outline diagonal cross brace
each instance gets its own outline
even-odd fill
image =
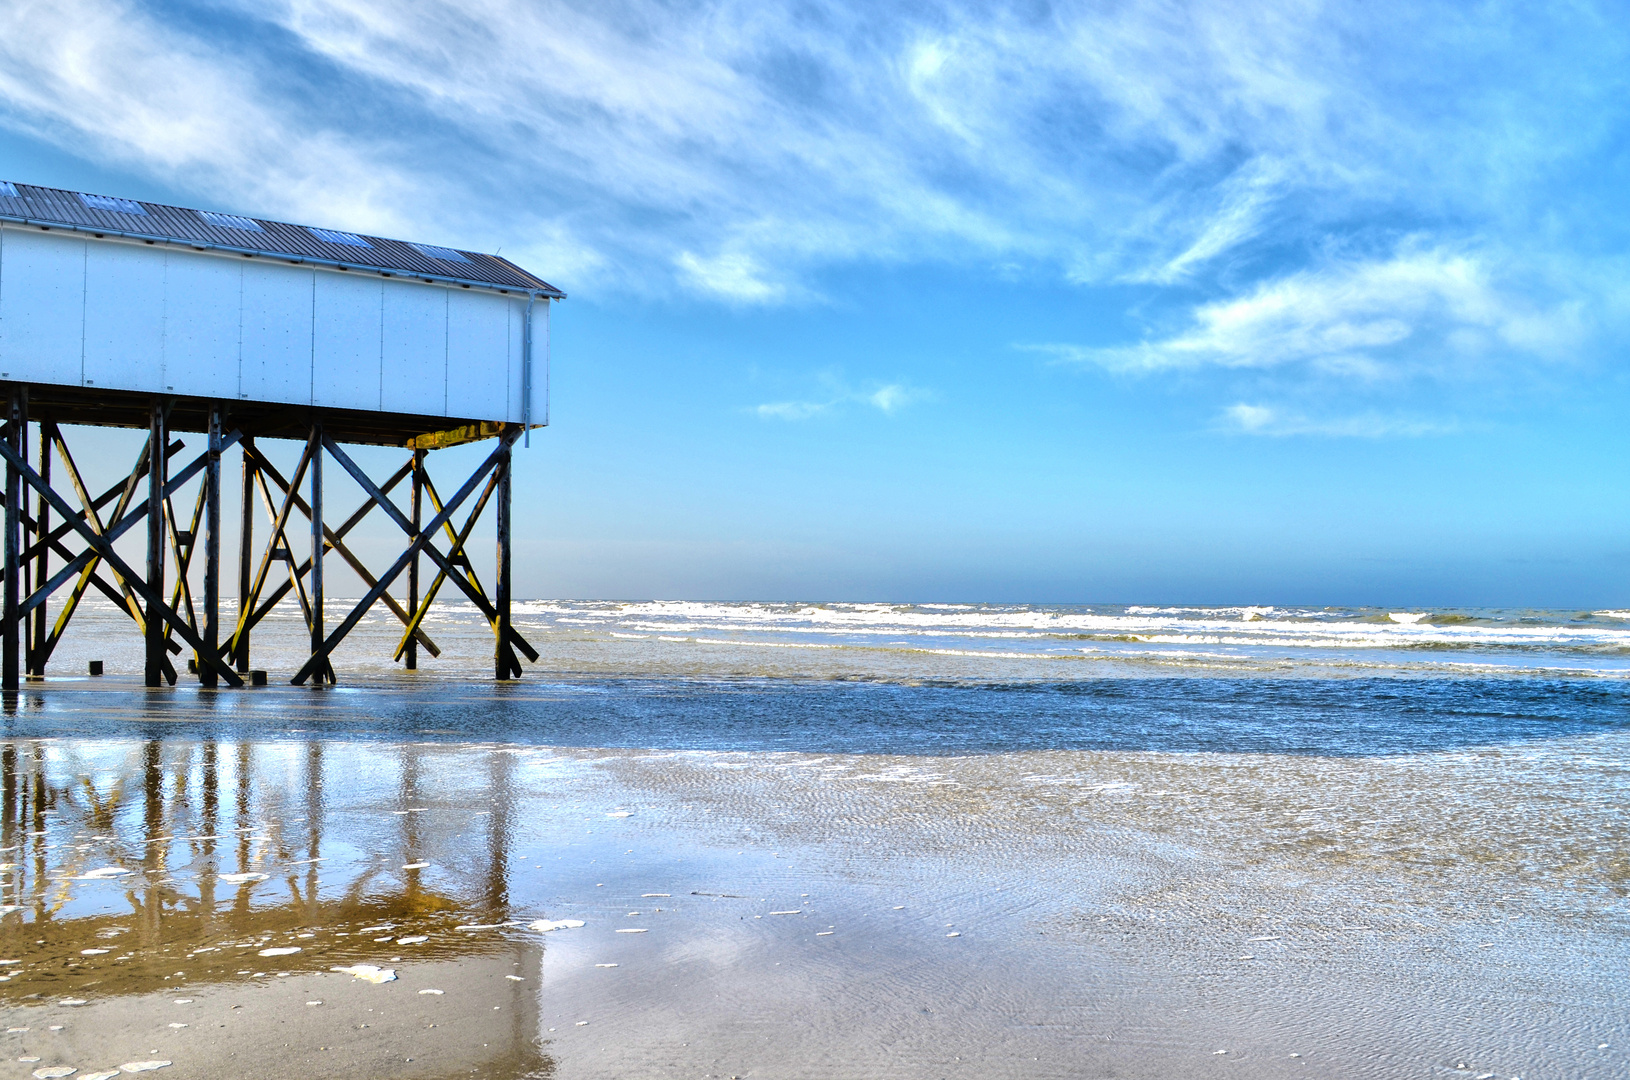
[[[410,537],[415,535],[411,521],[372,482],[361,469],[332,440],[325,437],[325,445],[331,454],[381,507]],[[445,557],[427,539],[422,550],[435,562],[442,574],[453,580],[486,617],[496,630],[497,611],[476,583],[454,574],[451,557]],[[537,655],[512,627],[505,645],[518,644],[535,662]],[[450,530],[450,512],[446,507],[435,518]],[[435,533],[437,526],[433,524],[424,530],[427,536]],[[426,610],[428,605],[421,605],[421,610]]]
[[[314,673],[327,656],[354,627],[377,599],[406,567],[415,554],[428,548],[428,537],[442,526],[498,463],[502,455],[519,437],[520,430],[499,435],[499,445],[476,472],[468,478],[455,495],[421,532],[414,534],[411,524],[355,463],[329,439],[324,440],[331,454],[358,482],[413,537],[406,549],[323,643],[319,652],[310,657],[291,681],[298,686]]]
[[[47,538],[50,546],[77,564],[83,578],[76,587],[43,648],[45,656],[49,657],[61,637],[86,585],[95,585],[142,627],[146,623],[138,604],[131,603],[128,592],[120,596],[95,573],[95,566],[101,557],[93,550],[83,553],[89,557],[81,563],[78,556],[70,556],[60,545],[60,537],[87,525],[116,539],[149,514],[146,501],[133,511],[126,513],[140,475],[144,470],[150,447],[144,447],[131,474],[126,480],[112,486],[99,499],[91,499],[58,427],[51,423],[50,437],[56,446],[85,509],[72,515]],[[207,459],[207,453],[179,472],[163,489],[166,500],[203,467]],[[120,495],[115,511],[115,519],[105,531],[95,511],[116,495]],[[33,608],[63,584],[59,574],[51,580],[49,590],[37,590],[24,610]],[[165,448],[166,458],[173,457],[185,444],[178,441]],[[233,431],[224,441],[224,446],[230,446],[242,437],[240,431]],[[129,589],[116,569],[119,586]],[[180,648],[171,641],[168,651],[179,652]]]
[[[36,557],[45,546],[55,544],[74,531],[71,523],[64,523],[54,527],[45,540],[34,539],[19,555],[20,561],[28,561]],[[125,490],[127,480],[119,480],[91,502],[91,509],[98,511],[111,502]],[[146,471],[146,450],[145,445],[133,470],[139,473]],[[178,440],[170,445],[167,451],[168,457],[173,457],[185,447],[184,442]],[[59,447],[63,444],[58,431],[52,438]],[[82,509],[74,516],[83,519],[86,512]],[[4,571],[0,571],[1,579]]]
[[[498,486],[499,479],[496,473],[489,477],[485,487],[472,508],[462,529],[453,535],[453,543],[446,556],[449,563],[455,563],[464,556],[463,547],[491,496]],[[393,660],[400,660],[406,651],[411,638],[411,632],[419,626],[428,613],[448,574],[439,570],[422,598],[396,649]],[[479,590],[479,581],[474,584]],[[441,508],[438,500],[436,506]]]
[[[469,584],[475,590],[473,595],[467,587],[463,590],[472,597],[491,623],[496,624],[497,616],[496,609],[485,593],[464,548],[469,536],[488,498],[498,485],[498,479],[494,476],[461,532],[455,532],[450,521],[444,527],[452,543],[447,555],[447,564],[454,566],[462,565]],[[539,654],[512,624],[509,631],[511,644],[519,647],[529,660],[536,662]],[[439,509],[441,505],[439,495],[427,473],[424,477],[424,487],[433,504]],[[436,592],[449,574],[448,570],[440,569],[432,585],[431,593]],[[421,619],[429,612],[429,597],[420,607],[419,615]],[[398,659],[406,644],[398,646]]]
[[[0,456],[64,518],[71,520],[83,539],[114,570],[126,578],[130,585],[147,603],[148,619],[158,616],[175,628],[177,634],[224,677],[230,686],[241,687],[243,683],[237,672],[210,653],[198,637],[145,581],[136,574],[114,549],[111,535],[98,534],[87,522],[74,519],[67,504],[10,444],[0,439]]]
[[[377,580],[360,559],[344,542],[344,537],[378,504],[371,495],[351,516],[336,529],[324,524],[324,533],[327,546],[341,556],[368,587],[375,586]],[[419,641],[434,658],[440,655],[439,648],[424,631],[411,621],[411,615],[386,591],[380,597],[404,625],[409,627],[408,633]],[[276,468],[257,451],[252,451],[257,464],[257,472],[264,472],[286,493],[292,490]],[[386,494],[411,472],[411,463],[401,466],[380,488]],[[295,507],[309,518],[311,513],[309,504],[295,491]],[[293,573],[303,575],[311,566],[308,558]]]
[[[273,523],[269,544],[262,556],[247,599],[243,604],[234,633],[230,641],[229,654],[236,654],[239,644],[249,627],[248,621],[252,615],[268,575],[276,546],[276,540],[282,534],[293,505],[293,489],[298,487],[310,463],[310,457],[313,447],[308,442],[302,453],[296,468],[291,488],[277,517]]]

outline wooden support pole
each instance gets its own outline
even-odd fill
[[[498,466],[498,488],[495,514],[496,530],[496,581],[495,660],[496,678],[501,681],[520,676],[521,672],[510,645],[511,621],[511,553],[512,449],[505,444]]]
[[[146,585],[154,598],[164,596],[164,534],[166,523],[164,511],[165,454],[155,452],[149,454]],[[162,622],[153,608],[147,612],[144,630],[146,643],[145,686],[159,687],[164,680],[165,636]],[[158,448],[168,445],[164,402],[154,399],[150,409],[150,447]]]
[[[425,451],[416,449],[412,451],[411,519],[415,532],[419,531],[422,521],[423,472]],[[408,599],[407,608],[409,612],[417,612],[419,600],[419,555],[415,551],[408,566]],[[410,633],[407,639],[404,661],[406,669],[415,670],[417,666],[418,644],[416,637]]]
[[[310,498],[310,526],[311,560],[310,583],[311,597],[310,636],[312,655],[319,655],[322,651],[325,637],[323,604],[324,598],[323,558],[326,544],[323,528],[323,468],[322,426],[320,421],[313,421],[311,433]],[[318,672],[315,681],[320,684],[326,674],[330,682],[334,682],[331,669],[325,664]]]
[[[19,618],[20,664],[22,675],[32,674],[33,632],[33,620],[21,605],[34,593],[33,570],[34,559],[24,554],[28,546],[28,539],[32,531],[28,493],[25,488],[22,493],[19,538],[19,553],[20,605],[17,612]],[[17,449],[26,460],[30,452],[27,402],[25,397],[23,417]]]
[[[4,530],[4,570],[3,603],[0,612],[0,690],[14,692],[19,689],[19,559],[22,501],[21,475],[8,457]],[[10,392],[4,443],[20,457],[21,433],[26,408],[23,388],[15,387]]]
[[[37,553],[35,557],[35,581],[42,587],[50,578],[49,566],[50,532],[50,505],[44,498],[40,497],[37,503],[35,529]],[[47,654],[43,646],[48,639],[46,602],[41,602],[33,612],[30,645],[27,655],[27,671],[37,677],[44,677]],[[47,436],[47,424],[42,421],[39,426],[40,476],[49,484],[51,480],[52,442]]]
[[[243,629],[236,636],[233,659],[237,672],[246,673],[250,670],[250,638],[249,609],[253,602],[253,503],[255,498],[254,465],[254,443],[252,437],[245,437],[243,443],[239,578],[239,624]]]
[[[203,641],[210,657],[218,656],[220,619],[219,615],[220,569],[220,505],[222,426],[222,407],[219,402],[212,402],[209,408],[208,427],[208,462],[204,473],[205,499],[204,530],[205,534],[204,621]],[[200,680],[203,685],[213,687],[218,684],[218,676],[213,665],[205,663],[201,657],[198,664]]]

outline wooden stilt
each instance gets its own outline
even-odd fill
[[[47,604],[42,602],[34,609],[27,659],[27,672],[37,677],[44,677],[47,655],[44,646],[48,638]],[[49,581],[50,507],[46,499],[38,497],[35,521],[36,551],[34,580],[41,585]],[[52,444],[47,435],[47,424],[42,421],[39,426],[39,469],[41,477],[49,484],[51,480]]]
[[[8,459],[5,512],[3,605],[0,607],[0,668],[0,690],[14,692],[19,689],[19,559],[22,501],[21,475]],[[25,407],[22,387],[14,387],[10,392],[5,435],[7,447],[20,456],[21,434]]]
[[[28,552],[28,539],[32,531],[28,495],[25,489],[22,494],[19,536],[19,616],[20,664],[22,675],[32,675],[32,659],[34,644],[32,614],[22,606],[34,592],[33,568],[34,560]],[[17,448],[26,461],[30,452],[26,397]]]
[[[511,630],[511,564],[512,558],[511,525],[512,479],[511,475],[512,449],[505,444],[498,467],[498,488],[495,514],[497,543],[496,557],[495,634],[495,673],[498,680],[506,680],[521,675],[520,669],[510,644]]]
[[[202,638],[210,657],[219,653],[220,531],[220,504],[222,425],[222,406],[217,402],[210,405],[208,423],[208,462],[204,473],[205,501],[204,525],[205,567],[204,590],[204,626]],[[201,659],[198,665],[201,684],[212,687],[218,685],[218,676],[213,666],[205,663]]]
[[[314,421],[311,430],[310,471],[310,532],[311,554],[310,586],[311,594],[310,629],[311,648],[313,655],[321,654],[325,637],[323,604],[324,598],[323,558],[326,544],[323,528],[323,461],[322,430],[320,421]],[[316,674],[316,683],[322,683],[326,674],[329,683],[333,681],[331,668],[325,663]]]
[[[422,525],[423,465],[426,451],[415,449],[412,453],[411,519],[416,534]],[[415,552],[408,566],[408,612],[416,612],[419,604],[419,554]],[[404,661],[406,669],[415,670],[417,666],[418,644],[416,637],[409,633],[407,640]]]
[[[164,535],[166,520],[164,511],[165,455],[161,452],[149,453],[146,584],[151,596],[157,598],[164,596]],[[162,620],[158,618],[156,605],[147,610],[144,630],[146,643],[145,686],[159,687],[164,680],[165,636]],[[164,405],[155,399],[150,410],[150,447],[162,448],[168,445]]]
[[[255,471],[253,438],[247,437],[243,440],[241,521],[240,526],[239,605],[239,625],[243,628],[236,636],[233,659],[237,672],[246,673],[250,670],[250,640],[249,609],[253,602],[254,553],[253,548],[253,505],[255,497]]]

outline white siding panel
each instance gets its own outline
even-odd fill
[[[447,416],[456,418],[497,421],[505,419],[509,338],[509,297],[461,290],[449,290],[448,331],[448,365]]]
[[[164,285],[166,253],[161,247],[120,243],[93,243],[88,247],[86,265],[84,385],[151,392],[164,392]]]
[[[248,260],[242,265],[242,288],[243,302],[241,379],[239,397],[249,400],[309,404],[311,397],[313,270]]]
[[[384,343],[381,406],[386,411],[439,416],[446,415],[447,373],[447,329],[448,289],[404,282],[388,282],[384,289]]]
[[[237,396],[239,384],[239,343],[243,260],[171,252],[166,266],[165,337],[165,387],[176,394],[230,400]]]
[[[523,395],[524,379],[525,330],[526,305],[524,299],[518,300],[511,298],[508,303],[507,332],[505,419],[510,422],[520,422],[524,408]]]
[[[81,383],[84,319],[85,239],[8,225],[0,236],[0,378],[72,385]]]
[[[320,269],[316,278],[315,322],[311,342],[311,404],[339,409],[374,409],[380,408],[380,323],[383,279]]]
[[[312,404],[339,408],[379,410],[381,397],[382,279],[337,272],[319,272],[315,282]]]
[[[553,303],[548,300],[538,300],[533,311],[532,364],[532,402],[531,423],[538,425],[547,425],[549,421],[550,332],[550,319]]]

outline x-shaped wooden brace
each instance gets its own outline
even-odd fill
[[[237,672],[210,652],[199,637],[125,561],[114,548],[114,542],[148,515],[147,503],[125,515],[104,532],[92,527],[87,520],[75,516],[67,504],[7,441],[0,439],[0,456],[79,533],[88,546],[147,603],[146,617],[161,619],[231,686],[241,687],[243,683]],[[209,456],[207,452],[164,486],[161,495],[168,498],[204,467]],[[18,608],[20,616],[50,595],[43,587]],[[237,441],[242,436],[236,430],[223,440],[223,448]],[[60,584],[56,576],[51,582]]]
[[[370,588],[377,584],[377,580],[364,564],[344,542],[344,538],[378,503],[371,495],[338,529],[323,525],[326,545],[340,555]],[[246,451],[256,463],[256,476],[261,477],[262,496],[270,515],[271,498],[263,476],[268,476],[284,492],[285,498],[293,497],[295,507],[309,519],[311,512],[309,505],[257,449],[246,447]],[[410,623],[410,614],[386,591],[380,597],[432,656],[440,656],[440,649],[420,627]],[[296,566],[291,556],[289,560],[291,581],[278,588],[250,623],[250,627],[293,587],[293,583],[310,570],[311,562],[309,558]],[[386,494],[411,473],[412,465],[410,461],[398,469],[380,488]],[[309,608],[302,589],[301,594],[302,606],[307,609],[309,627]],[[283,536],[286,550],[288,546],[286,534],[279,532],[272,537]]]
[[[23,606],[23,610],[30,610],[52,594],[74,574],[80,575],[46,640],[37,647],[36,667],[43,667],[60,641],[88,586],[94,585],[118,607],[131,617],[141,632],[145,627],[145,618],[139,603],[120,574],[114,573],[121,590],[117,591],[96,572],[101,558],[91,548],[76,554],[69,551],[61,542],[60,538],[75,530],[72,520],[53,529],[44,543],[63,557],[67,564],[48,582],[42,584]],[[47,425],[47,434],[54,444],[84,509],[72,517],[89,525],[99,533],[105,531],[97,511],[117,495],[118,501],[111,516],[112,521],[122,521],[141,478],[147,473],[149,446],[145,444],[126,480],[111,487],[96,499],[91,499],[76,463],[58,427],[53,423]],[[166,447],[166,457],[172,457],[184,447],[180,441]],[[33,556],[43,544],[38,542],[23,553],[21,561]],[[165,673],[172,685],[175,678],[174,670],[165,659]],[[167,642],[171,652],[180,652],[180,647]]]
[[[262,556],[248,596],[242,604],[237,625],[231,640],[220,648],[221,657],[234,653],[243,634],[262,618],[288,590],[282,587],[264,608],[257,610],[257,605],[273,560],[279,556],[280,549],[290,568],[289,585],[297,590],[308,628],[311,624],[311,606],[304,589],[303,580],[295,571],[295,565],[286,535],[287,521],[295,505],[296,493],[312,460],[313,453],[318,450],[314,440],[308,440],[296,467],[292,482],[284,486],[285,496],[273,519],[267,546]],[[270,495],[261,479],[261,494],[270,511]],[[332,669],[325,664],[322,675],[332,681]],[[265,459],[256,453],[257,459],[266,464]],[[252,448],[245,446],[246,454]]]
[[[183,600],[188,623],[196,633],[198,625],[188,574],[192,558],[196,550],[200,524],[205,508],[208,485],[200,484],[189,525],[185,530],[179,528],[172,500],[167,494],[163,501],[167,530],[176,567],[176,581],[171,593],[170,605],[180,612]],[[165,636],[166,647],[178,651],[170,640],[170,633],[167,628]]]
[[[468,567],[468,560],[464,556],[463,545],[497,486],[499,478],[495,472],[488,480],[470,512],[463,528],[455,533],[449,519],[444,525],[453,543],[446,558],[450,564],[462,561]],[[445,571],[440,569],[421,600],[418,609],[413,613],[392,660],[400,660],[405,652],[411,633],[420,626],[447,575]],[[431,493],[428,476],[421,475],[421,480],[427,493]],[[443,509],[439,499],[432,493],[432,501],[438,511]],[[479,582],[474,580],[473,569],[470,574],[475,589],[480,590]]]
[[[447,564],[463,567],[468,584],[480,597],[475,603],[486,613],[495,635],[497,631],[496,610],[487,597],[466,551],[467,540],[499,482],[496,472],[488,481],[470,512],[462,529],[455,532],[450,519],[442,526],[452,544],[446,555]],[[427,614],[448,573],[446,569],[439,569],[409,626],[409,632],[418,627]],[[517,678],[521,673],[519,662],[514,658],[511,645],[518,647],[535,663],[539,655],[518,631],[511,627],[511,641],[504,645],[509,664]],[[421,482],[434,507],[440,512],[443,505],[430,477],[421,471]],[[405,632],[393,657],[399,660],[406,650],[409,635]]]
[[[372,589],[379,581],[357,555],[346,546],[346,534],[365,518],[378,504],[378,499],[370,495],[338,528],[329,528],[328,522],[323,524],[323,538],[331,549]],[[249,448],[248,452],[254,459],[256,476],[271,476],[274,483],[283,490],[285,497],[292,495],[297,509],[310,520],[311,508],[297,489],[293,489],[271,462],[256,450]],[[395,471],[379,489],[387,494],[412,473],[412,463],[408,463]],[[443,652],[420,627],[413,627],[408,633],[414,635],[432,656],[440,656]],[[409,613],[386,591],[379,596],[405,626],[409,623]],[[311,569],[311,560],[307,559],[296,567],[290,558],[290,577],[297,577]],[[267,483],[262,479],[262,490]],[[287,537],[283,541],[287,547]]]
[[[489,602],[462,577],[453,573],[450,563],[429,541],[430,536],[444,527],[454,512],[497,465],[503,455],[521,435],[518,428],[499,435],[499,445],[476,472],[472,474],[422,531],[416,531],[411,521],[344,451],[329,437],[324,437],[323,446],[363,489],[412,540],[406,549],[323,643],[319,651],[309,658],[292,680],[295,685],[302,684],[327,663],[327,656],[355,626],[418,552],[429,556],[446,575],[459,586],[490,620],[496,620],[496,613]]]

